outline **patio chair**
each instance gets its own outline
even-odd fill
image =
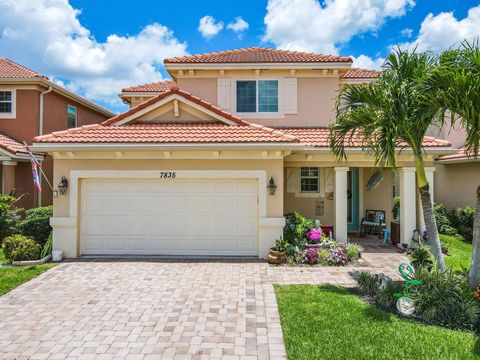
[[[364,236],[368,234],[375,235],[380,236],[378,237],[383,237],[383,231],[386,227],[385,218],[385,211],[381,210],[377,210],[367,209],[365,215],[361,222],[361,236]]]

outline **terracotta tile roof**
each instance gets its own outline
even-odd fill
[[[293,137],[286,135],[279,131],[261,126],[253,125],[234,126],[219,122],[179,122],[175,123],[138,123],[115,126],[97,124],[63,131],[35,138],[33,142],[50,143],[166,143],[284,143],[298,142]]]
[[[278,130],[296,136],[301,142],[308,146],[329,148],[329,129],[320,127],[316,128],[309,127],[297,128],[291,128],[283,127]],[[451,146],[451,143],[445,140],[438,139],[431,137],[424,137],[423,147],[447,147]],[[347,147],[362,147],[362,140],[360,135],[356,134],[349,142],[344,145]]]
[[[177,87],[179,86],[175,86],[168,90],[137,106],[132,108],[126,112],[125,112],[103,122],[102,125],[110,125],[120,121],[152,105],[173,94],[176,94],[201,106],[221,116],[227,120],[231,121],[238,124],[243,125],[249,124],[238,117],[222,110],[218,107],[195,96],[188,92],[182,90]]]
[[[0,148],[1,148],[9,152],[14,154],[19,153],[26,153],[26,151],[22,143],[2,133],[0,133]]]
[[[349,70],[340,78],[345,79],[369,79],[376,78],[380,75],[381,71],[366,69],[354,68]]]
[[[6,58],[0,58],[0,78],[41,78],[48,79],[48,78],[34,71],[29,69]]]
[[[170,90],[172,87],[176,87],[177,85],[175,81],[171,80],[163,80],[165,81],[156,82],[145,84],[133,86],[125,88],[122,89],[122,92],[162,92]]]
[[[458,152],[454,154],[441,156],[436,160],[439,161],[460,160],[471,160],[475,159],[475,158],[472,153],[468,153],[465,148],[460,148]],[[480,151],[477,155],[477,157],[480,161]]]
[[[208,53],[163,59],[165,64],[176,63],[190,64],[199,63],[306,63],[329,62],[339,62],[352,63],[351,57],[344,57],[329,55],[273,49],[267,48],[253,47],[251,48],[245,48]]]

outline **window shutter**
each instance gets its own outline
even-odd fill
[[[231,78],[218,78],[217,81],[217,106],[221,108],[223,110],[231,110]]]
[[[284,78],[284,110],[285,114],[297,114],[297,78]]]
[[[287,183],[287,193],[298,193],[299,191],[300,177],[300,168],[287,168],[286,174],[287,178],[286,185]]]

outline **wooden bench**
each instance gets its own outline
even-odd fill
[[[360,230],[361,232],[361,236],[364,236],[368,234],[374,235],[378,235],[379,237],[383,237],[383,229],[386,228],[385,217],[385,211],[379,210],[367,209],[365,213],[365,217],[362,218]]]

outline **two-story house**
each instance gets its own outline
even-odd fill
[[[341,87],[373,81],[377,74],[371,71],[351,68],[352,59],[345,57],[258,48],[243,49],[165,59],[165,67],[172,77],[171,81],[135,86],[122,91],[121,98],[132,106],[129,110],[100,124],[76,128],[35,138],[34,150],[54,154],[54,183],[65,177],[70,181],[68,191],[54,199],[54,246],[64,250],[66,256],[73,257],[85,254],[142,254],[264,256],[282,234],[286,214],[296,211],[319,219],[323,225],[332,225],[337,241],[347,241],[348,233],[357,231],[365,209],[385,210],[387,223],[391,220],[392,197],[397,193],[401,198],[401,241],[408,243],[414,229],[421,225],[421,215],[418,206],[413,158],[407,149],[398,155],[399,176],[393,176],[390,168],[377,173],[373,159],[364,153],[359,142],[353,138],[347,145],[348,161],[339,163],[328,148],[328,126],[335,118],[334,108],[336,95]],[[434,157],[451,152],[449,142],[427,136],[424,143],[428,176],[432,178]]]
[[[17,205],[21,207],[28,208],[52,203],[52,192],[42,177],[43,192],[39,194],[33,185],[30,161],[23,143],[31,144],[34,137],[52,132],[103,121],[115,115],[110,111],[52,82],[46,77],[38,73],[5,58],[0,58],[0,163],[1,193],[8,194],[12,193],[19,197]],[[49,181],[53,181],[53,162],[51,157],[38,154],[38,159],[42,161],[42,168]]]

